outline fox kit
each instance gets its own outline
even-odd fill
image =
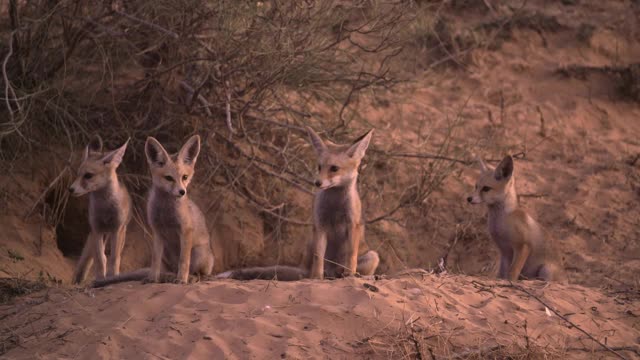
[[[198,206],[187,197],[187,188],[191,181],[194,174],[194,167],[200,151],[200,137],[196,135],[190,138],[176,155],[170,156],[161,144],[153,137],[148,138],[145,145],[145,152],[151,171],[153,183],[147,205],[148,220],[153,232],[153,248],[151,268],[148,280],[155,282],[159,281],[160,274],[163,269],[177,274],[176,282],[187,283],[189,274],[210,275],[214,264],[214,258],[211,247],[209,234],[204,216]]]
[[[69,188],[71,195],[76,197],[89,193],[89,221],[91,230],[73,276],[73,283],[77,284],[83,281],[88,268],[94,260],[95,278],[100,280],[107,276],[118,275],[119,271],[122,251],[125,241],[126,229],[131,217],[131,202],[129,194],[125,186],[119,182],[116,170],[122,161],[128,142],[117,149],[106,153],[102,153],[102,141],[99,136],[95,136],[87,146],[84,152],[83,160],[77,172],[77,177]],[[105,253],[105,241],[109,241],[111,249],[108,265]]]
[[[379,263],[379,257],[376,251],[367,251],[358,256],[364,250],[361,246],[364,241],[364,222],[359,194],[357,188],[358,168],[371,139],[372,131],[368,132],[349,145],[339,145],[321,139],[311,128],[307,128],[309,137],[318,158],[318,176],[315,184],[318,190],[315,195],[313,205],[313,235],[308,243],[302,266],[298,268],[285,266],[281,267],[265,267],[235,270],[218,275],[218,277],[241,279],[270,279],[276,277],[280,280],[295,280],[305,277],[322,279],[326,276],[331,278],[348,276],[357,273],[364,275],[373,275]]]
[[[486,204],[488,208],[488,226],[490,235],[497,245],[500,251],[499,278],[515,281],[520,278],[531,279],[537,278],[547,281],[566,281],[563,272],[552,250],[545,241],[545,235],[539,224],[519,206],[513,173],[514,169],[514,164],[511,156],[506,156],[494,170],[486,165],[482,159],[478,159],[481,172],[478,178],[474,193],[466,199],[471,204]]]
[[[145,153],[152,173],[152,185],[147,204],[147,218],[153,234],[153,245],[151,267],[94,282],[94,288],[125,281],[142,280],[153,282],[159,282],[161,278],[169,278],[176,274],[175,283],[188,283],[189,274],[202,275],[211,275],[214,263],[214,258],[211,246],[211,241],[204,216],[198,206],[187,197],[187,188],[193,177],[195,164],[200,151],[200,137],[195,135],[188,140],[177,154],[169,155],[162,145],[153,137],[146,138]]]

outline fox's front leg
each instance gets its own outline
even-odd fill
[[[92,241],[94,245],[93,249],[94,253],[94,259],[95,279],[100,280],[104,279],[106,275],[106,263],[107,261],[105,253],[105,235],[96,233],[92,231],[89,237],[89,241]]]
[[[508,279],[509,271],[512,260],[503,254],[500,254],[498,277],[500,279]]]
[[[87,269],[92,265],[93,259],[95,251],[95,240],[90,233],[86,241],[79,260],[76,266],[72,280],[73,284],[79,284],[85,279]]]
[[[108,262],[108,266],[107,275],[110,276],[118,275],[120,271],[121,255],[124,244],[125,239],[126,227],[122,225],[116,232],[110,235],[111,254]]]
[[[349,235],[349,238],[345,241],[343,250],[344,262],[345,267],[343,273],[343,277],[354,275],[356,272],[359,247],[360,242],[364,236],[364,226],[361,224],[354,223],[351,227]]]
[[[514,250],[513,261],[509,273],[509,281],[517,281],[526,262],[530,254],[531,250],[530,246],[524,242],[518,246],[514,246]]]
[[[313,243],[311,249],[312,263],[310,271],[310,278],[315,279],[323,279],[324,273],[324,259],[326,251],[327,241],[327,237],[325,232],[314,229],[313,237]]]
[[[162,261],[164,246],[162,239],[158,235],[154,230],[153,232],[153,250],[149,275],[146,281],[151,282],[159,282],[160,278],[160,274],[162,265]]]
[[[192,239],[193,233],[193,229],[186,229],[181,233],[180,246],[180,254],[178,272],[176,282],[184,284],[188,283],[190,264],[192,247],[193,243]]]

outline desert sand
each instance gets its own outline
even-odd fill
[[[250,359],[363,358],[386,359],[414,358],[541,357],[601,358],[614,356],[550,310],[558,313],[627,358],[638,356],[638,334],[640,303],[624,296],[606,296],[599,291],[578,286],[524,282],[513,287],[507,283],[478,277],[437,275],[415,271],[383,280],[353,278],[333,281],[303,281],[292,283],[261,281],[240,282],[232,281],[203,282],[187,286],[164,284],[149,285],[123,284],[104,289],[51,289],[1,307],[0,314],[4,328],[13,328],[4,344],[13,348],[3,356],[14,359],[118,359],[122,358],[163,359],[207,358]],[[542,298],[548,308],[534,298]]]

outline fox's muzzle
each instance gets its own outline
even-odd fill
[[[174,196],[181,198],[186,195],[186,190],[185,188],[177,187],[179,188],[174,188],[172,192],[173,192]]]
[[[483,202],[483,201],[479,196],[473,195],[467,197],[467,202],[470,204],[479,204]]]
[[[87,192],[83,187],[79,185],[77,181],[75,182],[69,186],[68,190],[72,197],[78,197],[85,194]]]

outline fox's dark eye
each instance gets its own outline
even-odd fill
[[[83,177],[84,179],[88,179],[87,180],[92,178],[93,176],[93,174],[91,173],[85,173]]]
[[[188,179],[188,175],[183,175],[182,180],[185,181]]]
[[[318,171],[320,172],[322,168],[322,166],[320,165],[318,165]]]
[[[330,167],[330,171],[333,172],[337,172],[339,169],[339,167],[334,165]]]
[[[487,192],[491,190],[491,188],[487,186],[485,186],[480,190],[483,192]]]
[[[166,175],[168,176],[163,177],[166,178],[164,179],[170,182],[174,182],[174,180],[172,176]]]

